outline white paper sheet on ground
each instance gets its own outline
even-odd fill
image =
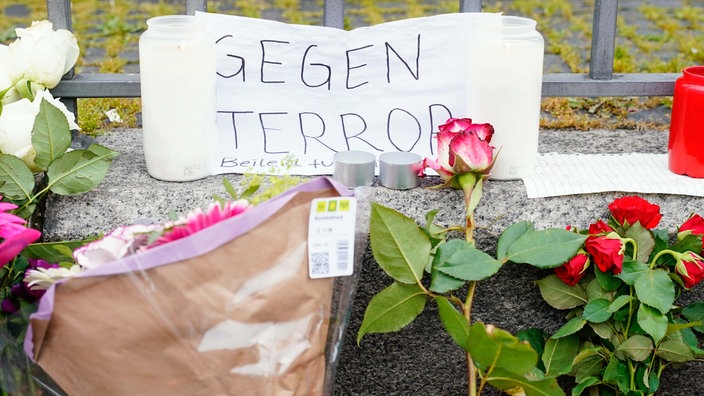
[[[204,20],[211,38],[216,42],[217,70],[218,151],[213,164],[212,173],[267,172],[276,167],[289,155],[297,160],[290,174],[332,174],[334,152],[358,149],[376,154],[393,151],[410,151],[433,158],[437,127],[451,117],[466,117],[466,80],[469,48],[487,24],[500,24],[500,14],[478,13],[457,13],[396,21],[347,31],[327,27],[286,24],[275,21],[218,14],[197,13],[196,17]]]
[[[523,179],[528,197],[534,198],[615,191],[638,193],[652,193],[675,194],[695,196],[704,196],[704,179],[698,179],[672,173],[668,168],[668,154],[645,154],[641,153],[621,154],[558,154],[552,153],[539,156],[534,174]]]

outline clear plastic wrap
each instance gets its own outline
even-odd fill
[[[48,394],[93,395],[129,394],[138,395],[168,394],[173,395],[314,395],[331,394],[334,386],[335,369],[367,241],[370,188],[358,190],[354,269],[352,277],[310,279],[308,275],[307,239],[310,204],[314,198],[350,195],[349,190],[327,178],[320,178],[299,186],[244,213],[216,224],[188,237],[91,269],[48,290],[34,315],[25,342],[25,350],[59,387],[48,386]]]

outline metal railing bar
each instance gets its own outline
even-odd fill
[[[618,7],[618,0],[595,0],[594,9],[594,14],[592,30],[592,37],[590,67],[590,77],[599,80],[611,79],[613,75],[613,71],[615,44],[616,31]]]
[[[586,74],[557,73],[543,75],[542,97],[614,97],[637,96],[673,96],[674,83],[679,74],[675,73],[639,73],[615,74],[611,80],[593,80]],[[140,97],[140,87],[139,74],[77,74],[73,80],[63,80],[51,93],[58,97],[67,98],[135,97]]]
[[[459,3],[459,11],[462,12],[481,12],[482,8],[482,0],[460,0]]]
[[[207,0],[186,0],[185,11],[186,15],[194,15],[196,10],[197,11],[206,11],[207,9]]]
[[[323,22],[324,26],[337,28],[342,29],[344,28],[344,0],[324,0],[324,11]]]

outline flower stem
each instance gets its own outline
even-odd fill
[[[476,376],[477,378],[476,368],[474,364],[470,353],[466,352],[467,363],[468,385],[468,392],[469,396],[477,396],[477,389]],[[468,324],[471,325],[471,313],[473,298],[476,288],[476,281],[469,282],[469,287],[468,292],[465,303],[463,307],[463,312]]]

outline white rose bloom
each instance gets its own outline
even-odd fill
[[[28,28],[17,28],[16,32],[18,39],[9,45],[15,58],[16,72],[22,69],[22,77],[43,85],[48,88],[53,88],[58,84],[62,76],[74,66],[79,54],[79,49],[76,37],[69,30],[59,29],[54,32],[52,23],[46,20],[35,22]]]
[[[74,114],[68,111],[64,104],[54,98],[48,90],[44,90],[37,94],[34,101],[30,102],[27,98],[3,106],[3,111],[0,115],[0,152],[13,155],[21,159],[34,170],[37,169],[34,163],[36,152],[31,143],[32,132],[35,118],[39,112],[41,100],[45,99],[63,112],[67,119],[70,129],[80,129],[76,123]]]
[[[15,84],[14,77],[11,72],[9,65],[14,63],[12,54],[12,50],[8,46],[0,44],[0,95],[4,92],[10,88]]]

